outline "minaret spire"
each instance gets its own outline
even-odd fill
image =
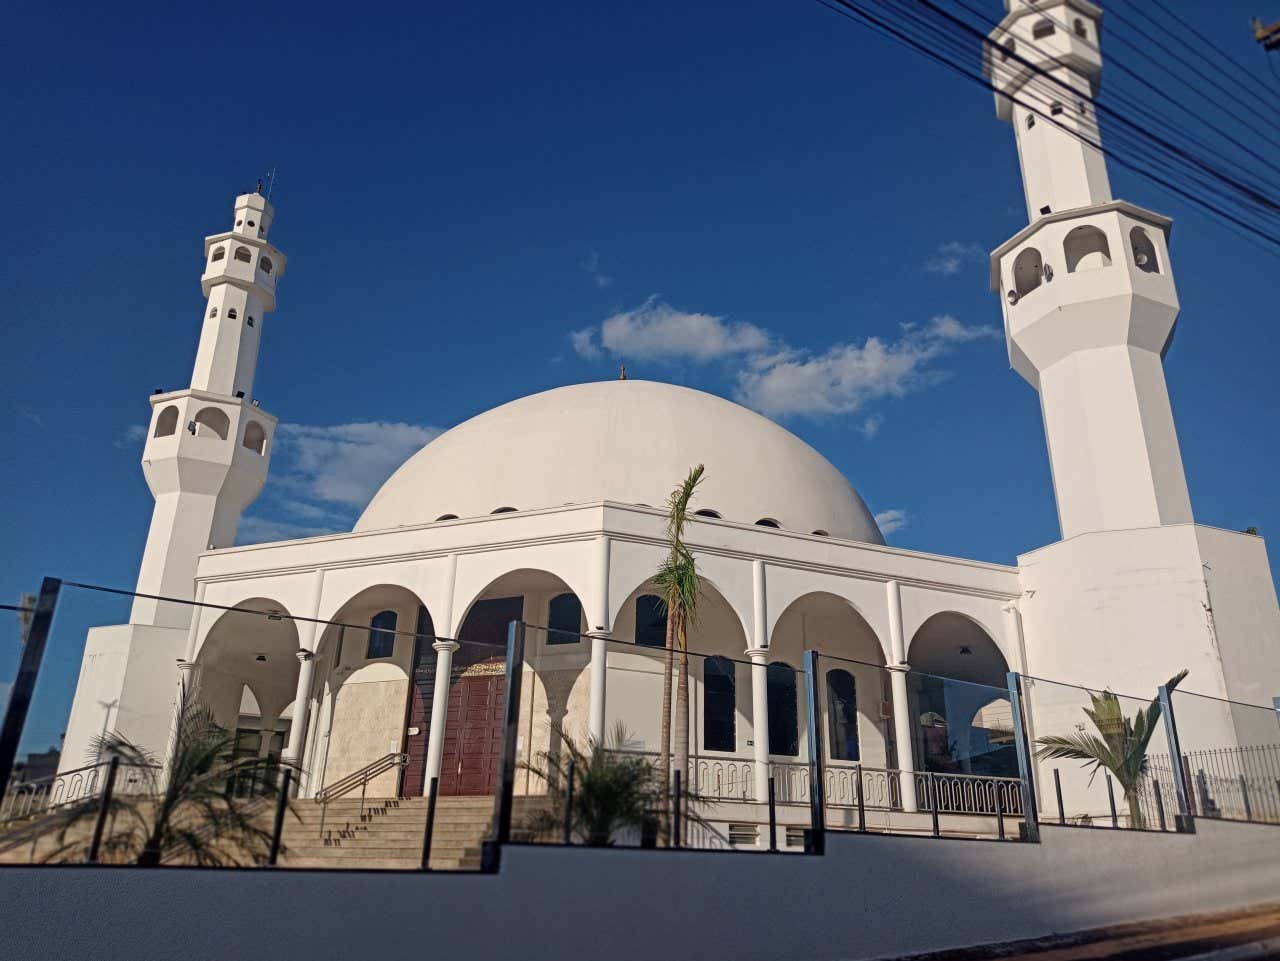
[[[276,283],[285,270],[286,256],[267,241],[275,209],[257,191],[236,197],[233,228],[204,239],[205,269],[200,282],[206,299],[201,332],[189,389],[151,395],[152,415],[141,465],[156,502],[137,582],[138,593],[185,600],[193,597],[196,562],[201,551],[232,546],[242,511],[255,499],[265,482],[276,421],[253,401],[253,386],[264,316],[276,308]],[[140,598],[133,604],[132,623],[182,627],[190,616],[187,606]]]
[[[1014,125],[1030,224],[992,253],[991,283],[1001,298],[1011,365],[1039,391],[1063,538],[1093,531],[1145,528],[1193,521],[1162,363],[1179,310],[1167,245],[1170,219],[1112,197],[1092,101],[1103,69],[1098,39],[1102,10],[1088,0],[1005,0],[1007,13],[991,35],[985,67],[995,87],[997,115]]]

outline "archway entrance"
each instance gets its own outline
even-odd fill
[[[924,771],[1014,777],[1019,775],[1007,683],[1008,664],[989,634],[972,619],[954,612],[937,613],[923,623],[911,641],[908,657],[912,670],[909,679],[917,769]]]
[[[441,759],[439,793],[445,796],[471,796],[497,793],[506,690],[505,659],[501,653],[505,647],[509,622],[523,619],[524,596],[482,598],[472,606],[458,633],[461,647],[454,655]]]

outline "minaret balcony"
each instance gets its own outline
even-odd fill
[[[201,278],[202,292],[207,298],[214,285],[230,283],[242,288],[255,290],[262,299],[266,311],[274,310],[276,285],[285,268],[286,258],[280,251],[265,242],[229,232],[205,238],[205,269]]]
[[[991,256],[991,286],[1001,297],[1011,363],[1031,384],[1038,385],[1039,373],[1073,352],[1125,344],[1163,354],[1171,339],[1179,307],[1166,243],[1171,220],[1123,201],[1055,213],[1036,221],[995,250]]]
[[[266,480],[277,418],[252,405],[251,401],[191,389],[152,395],[153,411],[142,459],[144,473],[154,495],[179,491],[210,494],[231,494],[233,499],[250,502]]]
[[[1103,67],[1098,42],[1098,19],[1103,11],[1086,0],[1063,0],[1033,5],[1015,4],[989,36],[989,42],[984,49],[984,74],[993,82],[998,116],[1005,121],[1010,120],[1012,103],[1008,100],[1034,77],[1037,67],[1065,83],[1074,78],[1078,83],[1095,85]],[[1056,84],[1048,80],[1035,81],[1036,95],[1025,99],[1054,99]]]

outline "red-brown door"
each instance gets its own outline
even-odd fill
[[[496,659],[471,666],[453,682],[450,691],[440,775],[440,794],[445,795],[475,796],[495,794],[498,788],[499,766],[503,732],[503,719],[506,684],[503,660]]]

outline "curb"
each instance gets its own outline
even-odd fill
[[[1210,951],[1181,958],[1179,961],[1245,961],[1252,959],[1265,958],[1274,954],[1280,954],[1280,937],[1273,937],[1259,941]]]

